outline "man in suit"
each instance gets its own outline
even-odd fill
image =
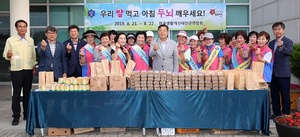
[[[274,118],[277,116],[290,114],[290,83],[291,71],[291,67],[289,59],[291,54],[292,54],[293,48],[293,41],[288,38],[284,36],[285,28],[285,24],[281,22],[277,22],[272,25],[273,32],[276,38],[269,43],[269,48],[273,51],[274,55],[274,61],[272,78],[271,83],[271,94],[273,114],[270,118]],[[282,101],[282,110],[280,107],[280,97]]]
[[[66,49],[64,45],[60,42],[56,40],[57,36],[57,29],[53,26],[47,26],[46,29],[45,34],[47,38],[47,40],[42,40],[42,42],[39,42],[37,46],[37,50],[39,57],[40,55],[40,60],[38,69],[38,73],[40,71],[53,71],[54,73],[54,80],[57,81],[59,77],[67,77],[67,66],[66,53]]]
[[[158,33],[159,37],[157,40],[153,41],[150,47],[150,51],[149,53],[150,57],[153,57],[153,70],[162,70],[174,72],[178,72],[179,70],[179,60],[176,42],[168,38],[168,31],[169,29],[167,25],[163,24],[158,27]]]
[[[70,38],[71,39],[67,40],[63,43],[66,47],[67,54],[66,55],[67,57],[68,73],[67,72],[68,77],[81,77],[82,75],[82,68],[79,62],[79,52],[82,47],[86,45],[86,43],[85,41],[78,38],[79,32],[79,27],[76,25],[70,25],[68,28],[68,30]]]

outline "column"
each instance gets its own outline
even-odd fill
[[[11,36],[16,35],[17,33],[15,26],[15,22],[18,20],[22,19],[26,21],[28,24],[28,28],[26,36],[30,36],[30,21],[29,12],[30,14],[29,7],[29,0],[10,0],[10,32]]]
[[[10,0],[10,35],[12,36],[17,34],[17,32],[15,26],[15,22],[18,20],[22,19],[26,21],[28,25],[26,36],[30,36],[30,21],[29,12],[30,14],[29,7],[29,0]],[[23,96],[23,92],[21,90],[21,97]],[[13,87],[12,89],[12,95],[13,93]]]

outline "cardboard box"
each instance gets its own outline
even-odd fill
[[[298,98],[297,101],[297,111],[300,112],[300,98]]]
[[[298,105],[297,107],[297,100],[299,100],[300,96],[300,90],[291,90],[290,93],[290,105],[291,103],[290,109],[292,110],[296,110],[298,106],[299,107]]]
[[[234,134],[238,134],[242,132],[242,130],[228,130],[214,129],[213,132],[214,134],[221,135],[227,135]]]
[[[186,133],[199,133],[200,131],[200,129],[196,128],[178,128],[176,129],[177,133],[183,134]]]
[[[71,128],[48,128],[48,136],[67,136],[71,135]]]
[[[126,131],[126,128],[100,128],[100,132],[122,132]]]
[[[75,134],[79,134],[89,132],[94,131],[94,128],[75,128],[73,129],[74,133]]]

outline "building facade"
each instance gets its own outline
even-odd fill
[[[285,33],[287,37],[288,37],[293,40],[294,43],[300,43],[300,1],[298,0],[252,0],[251,3],[251,29],[257,31],[265,30],[266,31],[271,34],[271,39],[274,39],[272,28],[272,24],[275,22],[280,21],[284,23],[285,23],[286,27]]]
[[[226,3],[226,30],[208,30],[215,35],[215,42],[218,38],[217,36],[222,32],[227,32],[231,34],[235,33],[238,30],[243,30],[248,33],[251,28],[251,7],[250,0],[22,0],[22,4],[19,0],[1,0],[0,9],[0,51],[1,55],[2,55],[6,39],[11,35],[16,34],[14,26],[14,22],[18,19],[22,19],[27,20],[30,26],[28,30],[28,34],[34,39],[36,44],[44,38],[44,33],[45,27],[49,25],[53,25],[58,28],[58,40],[62,42],[69,38],[68,35],[67,29],[69,25],[74,24],[78,25],[80,28],[80,37],[84,30],[84,3],[125,3],[129,4],[140,3]],[[0,82],[10,82],[9,62],[0,57]],[[176,31],[170,31],[169,33],[171,38],[175,40],[178,30]],[[203,28],[195,28],[195,30],[187,31],[189,36],[196,34],[197,30],[202,29]],[[157,31],[154,31],[154,33],[157,37]],[[131,31],[125,31],[126,34]],[[102,32],[98,32],[99,35]]]

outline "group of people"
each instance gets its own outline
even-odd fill
[[[195,35],[189,37],[186,32],[182,30],[177,33],[177,43],[168,37],[169,27],[165,24],[158,26],[158,38],[154,40],[154,33],[151,31],[140,31],[127,34],[113,30],[101,33],[100,38],[94,30],[88,30],[82,34],[82,39],[79,38],[79,27],[75,25],[68,26],[68,30],[70,38],[62,43],[57,40],[57,29],[53,26],[46,27],[45,33],[46,39],[38,43],[37,48],[37,54],[41,57],[38,65],[37,72],[42,71],[54,71],[54,80],[57,81],[59,77],[69,77],[90,76],[91,72],[89,62],[100,62],[106,58],[109,62],[113,60],[119,60],[121,69],[124,73],[128,60],[133,60],[136,64],[134,70],[161,70],[170,71],[175,73],[187,70],[227,70],[232,69],[241,70],[250,69],[252,62],[256,61],[265,63],[265,68],[263,76],[264,80],[271,83],[271,95],[274,115],[272,117],[290,113],[289,98],[290,70],[289,57],[292,52],[293,42],[284,36],[285,25],[281,22],[276,22],[272,27],[274,34],[276,38],[269,43],[270,39],[270,35],[264,31],[259,32],[252,31],[248,35],[243,31],[237,31],[232,37],[227,33],[221,33],[219,36],[219,45],[214,44],[214,34],[207,32],[206,27]],[[31,82],[36,70],[36,56],[35,49],[32,38],[25,36],[27,29],[27,23],[23,20],[18,20],[15,24],[18,35],[11,37],[7,40],[3,54],[3,57],[11,62],[11,76],[14,90],[12,107],[14,120],[11,125],[18,125],[20,114],[20,91],[23,86],[24,97],[23,95],[24,120],[26,119],[28,99],[31,88]],[[280,96],[281,94],[282,102],[282,112],[280,106]],[[96,39],[100,39],[100,43],[96,43]]]

